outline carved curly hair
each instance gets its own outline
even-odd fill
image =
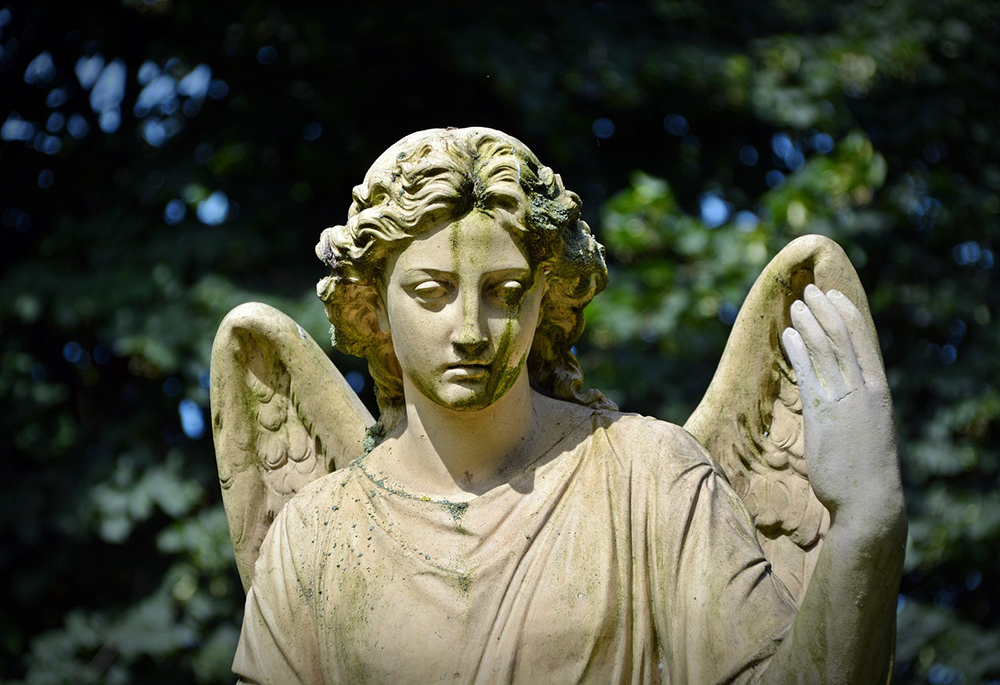
[[[501,132],[487,128],[433,129],[409,135],[382,153],[354,191],[347,223],[323,230],[315,252],[332,272],[317,284],[317,294],[324,301],[335,347],[346,353],[367,358],[382,416],[369,435],[368,448],[375,444],[403,417],[403,377],[389,335],[380,331],[376,313],[389,258],[439,222],[458,220],[474,209],[507,212],[514,218],[511,236],[525,248],[533,268],[543,270],[548,285],[528,361],[529,376],[533,386],[544,394],[597,408],[614,408],[614,404],[596,389],[582,390],[583,374],[571,349],[584,329],[583,309],[608,283],[603,249],[581,217],[581,198],[564,188],[561,177],[543,165],[523,143]]]

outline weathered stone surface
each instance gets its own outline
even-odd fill
[[[250,324],[223,323],[213,359],[213,415],[220,470],[241,574],[252,581],[234,670],[249,682],[741,682],[745,681],[884,682],[889,676],[906,526],[888,387],[863,290],[842,249],[812,235],[790,244],[765,270],[743,307],[714,381],[685,428],[618,411],[598,390],[585,390],[572,348],[583,328],[582,308],[607,284],[603,252],[580,217],[580,200],[519,141],[492,129],[440,129],[415,133],[385,151],[356,190],[347,223],[324,231],[316,252],[332,271],[319,285],[338,349],[368,357],[382,415],[367,431],[364,453],[344,468],[341,455],[357,453],[370,418],[313,343],[306,353],[274,311],[243,310]],[[280,508],[262,544],[260,533]]]

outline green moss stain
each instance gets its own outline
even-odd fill
[[[443,500],[438,503],[451,515],[451,517],[457,524],[466,512],[470,503],[466,502],[452,502],[447,500]]]
[[[526,356],[512,365],[510,358],[513,352],[511,342],[514,336],[514,320],[509,318],[496,346],[496,357],[493,363],[494,368],[487,386],[487,396],[491,404],[506,394],[515,383],[526,361]]]
[[[349,468],[359,468],[368,479],[383,490],[401,498],[437,504],[450,514],[451,518],[457,525],[461,520],[469,506],[469,502],[453,502],[449,500],[434,500],[430,497],[415,495],[392,485],[383,478],[376,478],[365,469],[363,463],[363,457],[354,460],[349,464]],[[460,533],[469,534],[466,530],[459,525],[458,528]],[[376,493],[372,492],[371,497]]]
[[[472,579],[470,574],[462,572],[452,572],[451,574],[458,589],[464,594],[468,593],[471,587]]]

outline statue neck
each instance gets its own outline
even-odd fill
[[[406,417],[403,429],[391,449],[400,455],[394,461],[405,474],[406,490],[440,499],[467,500],[479,495],[508,480],[531,455],[538,429],[535,398],[525,368],[512,388],[502,397],[488,407],[474,411],[460,411],[440,406],[414,388],[404,388],[406,399]]]

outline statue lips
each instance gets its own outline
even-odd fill
[[[488,362],[470,361],[462,361],[447,364],[445,369],[444,376],[446,380],[453,381],[479,381],[484,380],[489,376],[491,369],[491,364]]]

